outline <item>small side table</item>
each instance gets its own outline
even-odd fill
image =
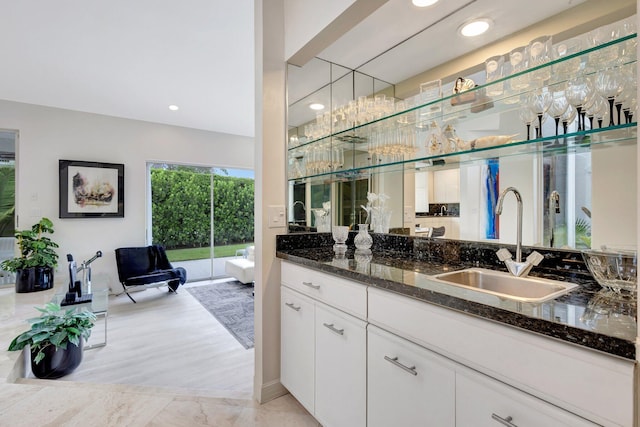
[[[79,310],[89,310],[94,313],[97,319],[104,319],[99,323],[103,323],[103,340],[99,342],[94,343],[93,340],[94,335],[92,330],[92,334],[84,348],[85,349],[90,349],[99,347],[103,347],[107,345],[107,322],[109,289],[98,289],[92,293],[92,301],[86,303],[63,306],[63,309],[73,308]],[[66,294],[60,293],[54,294],[53,301],[59,304],[64,300]]]

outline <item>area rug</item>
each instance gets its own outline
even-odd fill
[[[207,310],[228,330],[245,349],[249,349],[254,347],[254,299],[252,294],[254,289],[251,285],[245,285],[238,281],[232,280],[226,282],[190,287],[186,288],[200,303]]]

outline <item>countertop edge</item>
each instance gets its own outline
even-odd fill
[[[374,277],[353,271],[344,270],[306,258],[294,255],[281,251],[276,251],[276,257],[326,273],[360,282],[364,285],[382,289],[440,307],[478,318],[495,322],[507,326],[582,347],[609,355],[635,361],[636,355],[635,342],[595,332],[556,323],[542,319],[533,318],[525,315],[429,290],[410,286],[393,281]]]

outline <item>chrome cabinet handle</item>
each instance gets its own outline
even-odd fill
[[[384,356],[384,359],[389,362],[415,376],[418,374],[415,366],[409,367],[403,364],[398,361],[398,357],[391,358],[387,356]]]
[[[311,282],[307,282],[303,281],[302,284],[311,288],[316,289],[320,289],[320,285],[315,285]]]
[[[491,418],[506,426],[511,427],[516,427],[518,426],[510,422],[514,419],[510,416],[505,417],[507,418],[503,418],[494,413],[492,413]]]
[[[344,329],[338,329],[334,327],[334,324],[331,324],[323,323],[324,326],[334,332],[340,335],[344,335]]]
[[[285,303],[285,305],[296,311],[300,311],[301,307],[302,306],[297,306],[297,307],[292,303]]]

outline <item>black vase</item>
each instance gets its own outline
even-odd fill
[[[37,378],[44,379],[55,379],[60,378],[73,372],[78,367],[82,360],[83,350],[83,340],[81,338],[78,346],[68,342],[66,350],[61,348],[57,349],[53,345],[47,346],[44,350],[45,357],[37,364],[34,362],[37,352],[31,351],[31,368],[33,373]]]
[[[29,267],[31,268],[17,270],[15,288],[17,293],[23,293],[40,291],[53,288],[53,269],[49,267]]]

